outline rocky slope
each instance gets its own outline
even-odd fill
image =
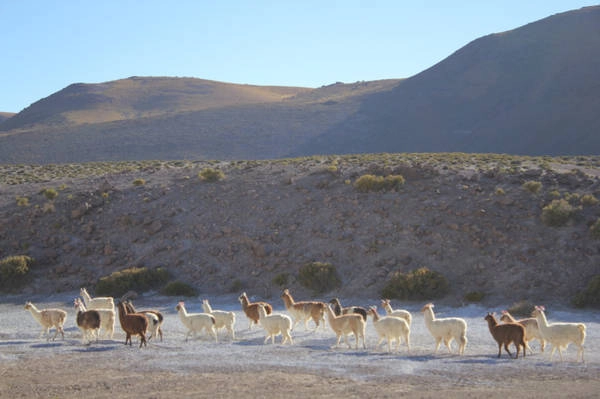
[[[0,257],[24,253],[37,259],[33,271],[35,279],[24,291],[48,293],[95,285],[100,277],[131,266],[167,267],[176,278],[195,285],[202,293],[221,294],[241,289],[266,297],[277,295],[281,289],[272,279],[287,272],[290,287],[303,296],[311,294],[295,280],[300,266],[311,261],[331,262],[341,275],[344,286],[330,295],[376,297],[394,271],[408,271],[424,266],[442,273],[450,282],[451,292],[445,300],[459,304],[469,291],[485,292],[487,301],[509,304],[520,300],[568,302],[600,268],[600,244],[591,235],[588,227],[600,217],[600,205],[580,202],[584,194],[600,196],[597,158],[532,158],[491,155],[436,154],[383,154],[360,156],[320,157],[273,161],[201,162],[153,162],[69,165],[40,167],[2,166],[0,194]],[[359,193],[352,184],[363,174],[402,174],[407,181],[400,191]],[[542,208],[555,198],[565,198],[580,209],[565,227],[550,227],[541,222]],[[207,167],[217,168],[227,176],[214,184],[200,180],[197,173]],[[541,191],[535,195],[521,186],[528,181],[542,182]],[[50,201],[41,193],[45,187],[57,190],[58,196]],[[27,197],[28,206],[18,205],[15,199]],[[145,179],[145,184],[133,185],[135,179]]]

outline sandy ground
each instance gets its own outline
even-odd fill
[[[498,359],[496,346],[483,319],[488,310],[478,306],[455,308],[436,306],[436,317],[460,316],[467,320],[469,341],[465,355],[448,354],[444,347],[434,355],[434,342],[425,327],[419,310],[422,304],[412,304],[404,307],[413,313],[410,353],[404,345],[398,353],[387,353],[385,348],[375,349],[377,339],[370,317],[367,329],[367,349],[332,348],[336,337],[329,328],[307,332],[301,324],[293,331],[294,345],[264,344],[264,331],[258,326],[250,330],[235,295],[210,298],[213,308],[236,311],[236,340],[232,340],[221,330],[218,344],[204,335],[184,341],[186,331],[174,310],[177,301],[170,298],[147,296],[135,300],[137,308],[155,307],[165,314],[164,341],[151,341],[147,348],[130,347],[124,345],[124,335],[117,320],[113,339],[105,338],[90,345],[82,345],[71,303],[75,294],[41,298],[14,296],[0,298],[0,398],[163,397],[280,397],[469,397],[505,397],[512,394],[521,397],[597,397],[600,390],[600,317],[597,312],[548,309],[549,321],[583,321],[587,327],[585,363],[575,362],[576,347],[570,346],[562,363],[556,354],[553,362],[549,361],[549,352],[540,353],[536,340],[531,344],[536,353],[514,361],[504,354]],[[39,337],[40,327],[23,307],[26,300],[32,300],[39,308],[60,307],[68,311],[65,340],[48,341]],[[186,300],[189,313],[201,311],[200,298]],[[343,301],[362,305],[377,304],[377,300]],[[276,312],[284,312],[280,299],[273,299]]]

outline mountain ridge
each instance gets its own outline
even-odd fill
[[[445,152],[504,153],[526,155],[571,155],[600,154],[600,83],[600,6],[593,6],[550,16],[515,29],[477,38],[433,66],[409,78],[344,84],[338,83],[313,89],[306,88],[240,85],[189,78],[134,77],[96,85],[74,84],[40,101],[0,124],[0,162],[78,162],[108,160],[172,159],[266,159],[324,154],[395,152]],[[146,90],[160,81],[169,82],[159,90]]]

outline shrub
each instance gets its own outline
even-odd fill
[[[243,284],[241,280],[237,279],[233,280],[229,288],[229,292],[234,293],[241,291],[243,288]]]
[[[146,183],[145,179],[141,178],[138,178],[134,180],[133,183],[134,186],[142,186],[146,184]]]
[[[485,296],[486,295],[482,292],[478,291],[471,291],[466,294],[464,298],[467,302],[481,302]]]
[[[387,191],[396,190],[400,188],[405,182],[404,176],[398,175],[389,175],[385,177],[367,174],[360,177],[355,181],[354,186],[359,192],[382,191]]]
[[[538,181],[526,181],[522,186],[523,188],[533,194],[538,194],[542,187],[542,183]]]
[[[223,172],[219,170],[211,168],[204,168],[204,169],[200,171],[198,175],[201,180],[208,182],[215,182],[221,180],[225,178],[225,176]]]
[[[273,278],[272,283],[282,288],[288,285],[289,281],[289,274],[287,273],[280,273]]]
[[[0,262],[0,289],[12,292],[24,285],[29,279],[29,269],[34,260],[28,256],[22,255],[4,257]]]
[[[47,188],[42,191],[42,193],[45,198],[51,201],[55,199],[58,195],[58,193],[55,189],[49,188]]]
[[[381,294],[385,298],[405,300],[419,300],[440,298],[446,295],[449,291],[449,285],[445,277],[438,272],[432,271],[425,267],[421,267],[406,274],[397,271],[386,284],[382,290]]]
[[[335,267],[329,263],[317,262],[311,262],[300,267],[298,277],[300,284],[304,287],[311,290],[315,293],[323,293],[339,287],[341,286],[341,280]]]
[[[503,189],[499,187],[497,187],[495,191],[495,194],[499,196],[502,196],[506,194],[504,190],[505,189]]]
[[[592,206],[598,204],[599,201],[594,195],[588,194],[584,195],[580,198],[580,203],[585,206]]]
[[[595,223],[590,226],[590,232],[593,238],[598,239],[600,239],[600,219],[598,219]]]
[[[600,275],[595,275],[589,282],[585,290],[582,291],[575,296],[572,302],[574,306],[581,308],[584,307],[591,307],[600,308]]]
[[[535,305],[528,301],[522,300],[510,306],[507,310],[514,316],[527,317],[531,317],[532,312],[535,308]]]
[[[17,206],[21,207],[25,207],[29,206],[29,199],[26,197],[17,197],[16,200]]]
[[[542,209],[542,222],[549,226],[557,227],[565,225],[576,210],[567,200],[563,199],[554,200]]]
[[[177,296],[194,297],[198,295],[197,290],[192,286],[184,282],[178,281],[171,281],[161,290],[161,294],[168,296]]]
[[[134,267],[111,273],[109,276],[101,277],[95,288],[96,292],[100,296],[106,295],[111,296],[121,296],[131,290],[142,292],[157,288],[165,284],[168,280],[170,276],[168,271],[161,267],[153,269],[148,269],[144,267]]]

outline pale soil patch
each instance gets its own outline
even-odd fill
[[[244,395],[250,397],[428,397],[504,397],[517,393],[523,397],[596,397],[600,389],[600,316],[592,312],[554,310],[548,317],[553,320],[586,322],[588,331],[584,364],[574,362],[575,348],[569,347],[564,363],[548,361],[548,353],[536,353],[523,359],[496,358],[496,348],[483,317],[488,309],[475,306],[452,308],[439,306],[437,317],[458,316],[467,319],[469,343],[465,355],[461,357],[442,351],[433,355],[433,341],[426,329],[417,304],[405,307],[413,313],[410,354],[403,345],[397,355],[373,348],[377,339],[370,319],[367,330],[367,350],[342,348],[332,349],[336,338],[329,328],[311,333],[300,326],[293,332],[294,346],[263,345],[264,333],[260,328],[247,329],[248,324],[233,296],[211,298],[214,309],[235,310],[237,341],[231,342],[221,330],[218,345],[202,335],[187,342],[183,340],[185,331],[174,309],[175,300],[168,298],[140,298],[136,302],[137,307],[156,307],[165,313],[164,342],[151,342],[147,348],[129,347],[123,345],[124,335],[117,323],[114,340],[103,340],[88,346],[81,344],[73,310],[69,306],[69,295],[46,302],[38,298],[38,307],[58,306],[69,310],[66,326],[66,339],[50,342],[38,338],[39,326],[23,308],[24,296],[2,298],[0,305],[3,322],[0,328],[0,397],[76,398],[81,397],[231,397]],[[190,312],[201,311],[200,298],[186,301]],[[375,300],[344,300],[348,303],[375,303]],[[283,312],[282,306],[273,301],[277,312]],[[536,350],[540,347],[535,341],[531,346]]]

